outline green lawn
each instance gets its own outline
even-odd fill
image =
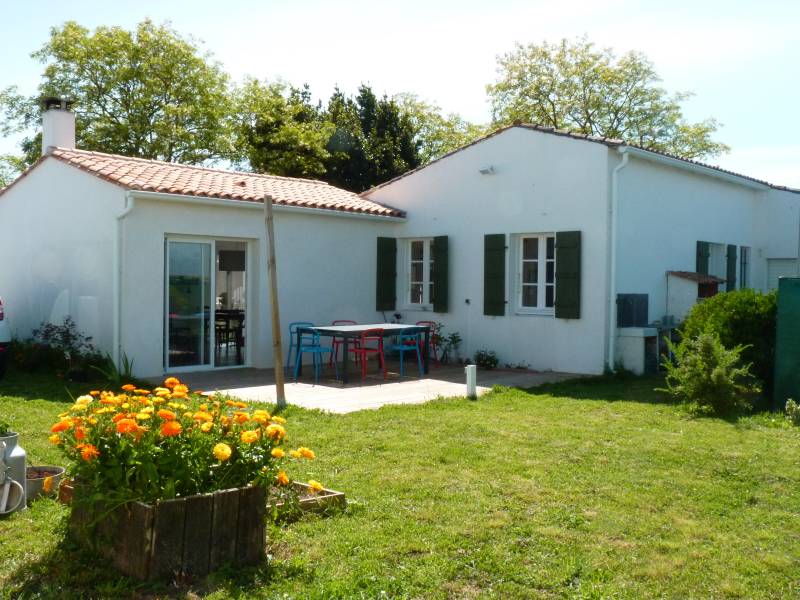
[[[286,412],[292,444],[307,444],[319,457],[296,476],[315,479],[347,493],[352,505],[346,513],[326,518],[310,518],[270,531],[270,561],[261,568],[215,575],[207,581],[181,582],[180,586],[147,587],[118,576],[105,565],[77,553],[62,541],[66,509],[48,500],[0,522],[0,597],[103,597],[167,595],[218,598],[538,597],[625,598],[780,598],[800,596],[800,430],[788,428],[780,417],[757,416],[733,421],[691,417],[654,390],[660,381],[600,379],[553,385],[528,392],[499,389],[475,402],[457,399],[336,416],[292,409]],[[48,426],[66,405],[63,384],[13,375],[0,386],[0,413],[22,432],[25,447],[36,462],[59,460],[47,442]]]

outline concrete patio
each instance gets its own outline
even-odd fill
[[[297,383],[287,381],[285,391],[288,404],[311,409],[319,409],[334,413],[345,413],[395,404],[420,404],[439,397],[465,396],[466,392],[464,370],[462,366],[431,367],[429,375],[423,379],[407,376],[401,380],[395,365],[390,362],[388,376],[385,382],[373,367],[363,383],[355,369],[351,368],[349,385],[344,386],[333,378],[326,370],[319,384],[314,384],[312,368],[305,368],[303,378]],[[243,368],[180,374],[180,379],[193,389],[226,394],[245,400],[275,403],[274,370]],[[577,377],[576,374],[499,369],[491,371],[478,371],[478,395],[484,394],[494,385],[527,388]]]

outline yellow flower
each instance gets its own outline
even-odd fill
[[[151,414],[146,412],[140,412],[136,414],[136,419],[139,420],[147,420],[151,418]]]
[[[213,415],[207,412],[203,411],[199,411],[193,414],[193,419],[197,421],[203,421],[208,422],[213,421]]]
[[[310,459],[314,459],[315,457],[315,453],[310,449],[306,447],[300,447],[299,449],[298,447],[298,452],[305,458]]]
[[[134,393],[142,396],[146,396],[150,394],[151,393],[150,390],[140,389],[136,389],[135,388]]]
[[[274,422],[280,424],[284,424],[287,422],[285,418],[278,416],[274,416],[270,419]]]
[[[47,493],[51,492],[53,487],[53,478],[50,476],[48,476],[44,479],[43,484],[43,491]]]
[[[211,422],[205,422],[200,425],[200,427],[201,431],[206,433],[210,431],[213,427],[213,423]]]
[[[259,436],[257,431],[252,430],[242,431],[240,438],[243,443],[249,444],[257,441]]]
[[[283,449],[279,448],[273,448],[271,452],[271,456],[274,458],[279,459],[284,457],[285,453]]]
[[[76,404],[83,404],[83,405],[91,403],[93,401],[93,397],[90,395],[83,395],[79,397],[78,397],[76,401]]]
[[[183,413],[183,416],[188,418],[192,418],[194,414],[190,411],[187,411]]]
[[[223,443],[219,443],[214,446],[212,451],[214,456],[220,461],[222,462],[226,461],[230,458],[232,451],[231,447],[227,444]]]
[[[55,434],[54,434],[48,437],[51,444],[58,445],[61,443],[61,439],[59,435]]]
[[[297,450],[290,450],[289,453],[293,458],[297,458],[298,460],[301,456],[301,453]]]
[[[289,484],[289,480],[288,475],[282,470],[277,473],[276,479],[277,483],[282,486],[285,486]]]
[[[316,494],[323,490],[323,485],[319,482],[315,480],[309,480],[308,483],[311,492]]]
[[[266,433],[271,439],[279,441],[285,437],[286,433],[285,429],[281,425],[275,424],[270,424],[266,429]]]
[[[180,384],[180,380],[174,377],[170,377],[164,380],[164,386],[168,388],[173,388],[178,385]]]
[[[234,413],[234,417],[236,421],[237,422],[241,424],[246,423],[249,419],[250,418],[248,414],[244,412],[238,412],[238,411]]]

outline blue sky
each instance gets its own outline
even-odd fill
[[[800,1],[707,1],[635,2],[622,0],[596,1],[429,0],[400,2],[245,0],[140,0],[132,3],[88,0],[23,2],[14,0],[4,7],[0,30],[0,87],[15,84],[26,93],[33,93],[43,67],[28,56],[47,39],[49,28],[72,19],[88,27],[114,24],[129,28],[147,16],[158,22],[169,20],[179,32],[197,37],[237,80],[246,75],[310,84],[315,94],[326,98],[336,83],[348,92],[367,81],[379,92],[412,92],[475,121],[488,122],[489,112],[484,86],[495,78],[495,56],[510,50],[515,42],[536,42],[587,35],[592,41],[620,52],[640,49],[654,62],[667,90],[692,90],[696,95],[686,105],[686,115],[693,120],[714,116],[724,125],[717,137],[732,147],[732,152],[713,161],[727,168],[781,184],[800,187],[800,120],[796,115],[800,97]],[[14,151],[13,140],[0,140],[0,152]]]

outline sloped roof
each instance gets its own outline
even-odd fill
[[[723,283],[727,280],[712,275],[686,271],[668,271],[667,274],[673,276],[695,282],[699,284],[718,284]]]
[[[74,149],[50,148],[49,156],[79,169],[129,190],[152,192],[262,203],[265,194],[271,194],[276,205],[281,205],[392,217],[404,217],[404,212],[361,197],[357,194],[316,180],[293,178],[209,168]]]
[[[498,129],[440,157],[439,158],[400,175],[388,181],[362,192],[361,196],[365,198],[375,191],[412,174],[450,156],[514,128],[526,129],[568,138],[602,144],[609,147],[628,147],[643,151],[657,156],[661,156],[697,166],[703,167],[779,190],[800,193],[800,190],[774,184],[749,176],[724,169],[718,166],[711,165],[698,161],[628,143],[620,139],[597,136],[569,131],[541,125],[518,122]]]

